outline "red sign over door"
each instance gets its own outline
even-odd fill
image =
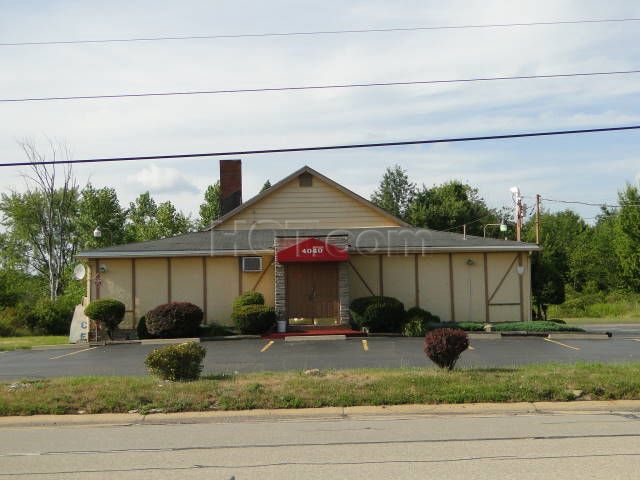
[[[347,261],[349,257],[347,251],[333,245],[321,241],[315,238],[310,238],[297,244],[291,246],[278,252],[276,256],[279,263],[294,262],[332,262]]]

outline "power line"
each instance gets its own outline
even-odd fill
[[[570,204],[574,204],[578,205],[598,207],[605,208],[621,208],[629,206],[634,207],[640,207],[640,204],[626,204],[604,203],[599,203],[580,201],[567,200],[553,199],[541,197],[541,200],[554,203]]]
[[[431,26],[357,29],[308,31],[226,34],[181,35],[167,36],[96,39],[60,40],[13,42],[0,42],[0,47],[50,45],[89,44],[120,43],[166,41],[202,40],[276,37],[354,34],[404,32],[442,30],[479,29],[525,27],[561,25],[614,23],[635,22],[640,21],[640,18],[620,18],[616,19],[585,19],[557,21],[516,23],[476,24],[441,26]]]
[[[328,146],[301,147],[268,149],[246,150],[220,152],[141,156],[101,158],[70,160],[34,162],[22,162],[0,163],[0,167],[42,165],[92,163],[150,160],[209,157],[267,154],[334,150],[418,145],[444,143],[453,143],[473,141],[500,140],[533,137],[537,137],[592,133],[622,131],[636,130],[640,129],[640,125],[570,130],[560,130],[540,132],[531,132],[512,134],[492,135],[421,140],[338,145]]]
[[[142,97],[175,96],[215,94],[258,93],[292,91],[338,89],[371,87],[404,86],[435,84],[441,84],[520,80],[546,79],[557,78],[618,75],[633,74],[640,73],[640,69],[632,70],[605,71],[574,73],[486,77],[479,77],[459,79],[426,80],[395,82],[382,82],[320,85],[294,86],[255,88],[188,91],[156,92],[132,93],[72,96],[33,97],[0,99],[0,103],[34,102],[39,101],[59,101]]]

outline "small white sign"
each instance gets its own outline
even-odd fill
[[[80,304],[75,307],[73,318],[70,329],[69,339],[69,343],[86,343],[89,341],[90,321],[88,317],[84,313],[84,306]]]

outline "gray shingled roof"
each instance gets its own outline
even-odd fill
[[[462,234],[425,229],[402,227],[368,228],[323,230],[294,229],[284,230],[215,230],[192,233],[164,239],[134,243],[80,252],[77,257],[88,258],[130,257],[198,256],[203,255],[244,255],[254,253],[267,253],[273,251],[274,237],[307,237],[311,236],[319,238],[337,235],[345,235],[349,237],[350,252],[355,253],[404,253],[450,251],[531,251],[540,249],[535,244],[470,236],[464,238]]]

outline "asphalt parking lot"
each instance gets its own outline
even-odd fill
[[[423,353],[423,338],[395,338],[371,337],[364,342],[358,338],[343,340],[291,342],[254,339],[205,342],[201,344],[207,349],[204,373],[301,370],[313,368],[327,369],[368,368],[434,367]],[[501,367],[550,362],[571,363],[579,361],[606,363],[640,361],[640,332],[629,334],[619,334],[608,340],[549,340],[527,337],[472,340],[470,349],[463,354],[459,365],[463,367]],[[76,348],[52,350],[21,350],[10,352],[0,352],[0,379],[36,378],[43,377],[91,375],[145,375],[144,358],[156,345],[130,345],[95,346],[87,349]]]

